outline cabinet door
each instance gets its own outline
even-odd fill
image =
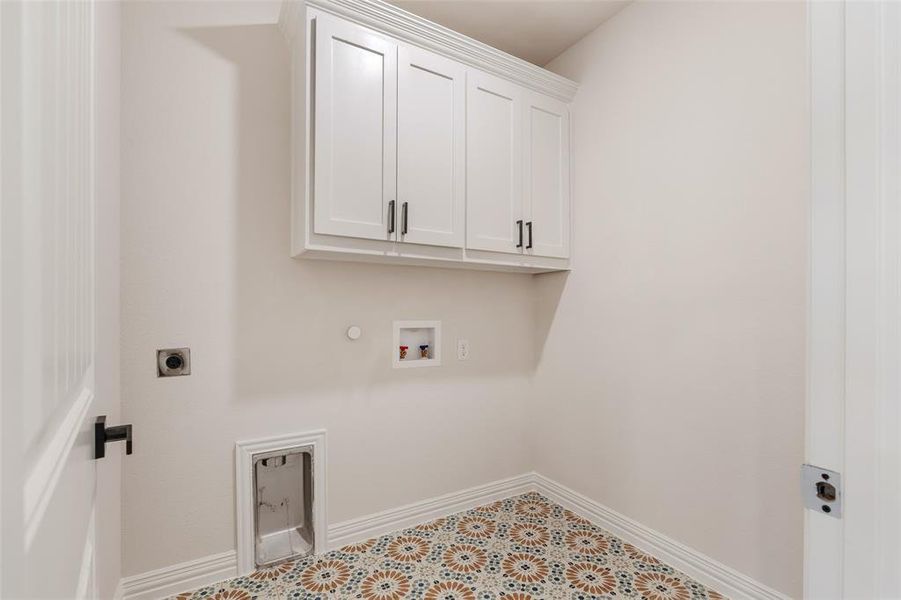
[[[398,220],[400,239],[405,242],[456,247],[462,247],[464,239],[465,192],[465,69],[461,64],[420,49],[402,46],[398,51]]]
[[[467,92],[467,248],[510,253],[520,253],[518,220],[522,220],[522,157],[521,136],[522,130],[521,89],[510,83],[477,71],[470,71],[468,75]]]
[[[569,114],[567,105],[554,99],[530,91],[526,96],[524,126],[525,171],[524,176],[524,199],[526,219],[526,252],[536,256],[568,258],[570,234],[570,197]]]
[[[314,179],[313,185],[314,229],[316,233],[385,240],[394,239],[393,226],[388,226],[389,202],[396,198],[396,43],[367,29],[327,16],[318,15],[314,23],[315,30]]]

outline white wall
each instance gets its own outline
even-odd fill
[[[123,8],[122,390],[125,419],[135,425],[135,453],[125,461],[124,575],[130,575],[234,548],[233,447],[236,440],[325,427],[329,432],[328,511],[332,523],[520,473],[530,468],[524,437],[526,396],[534,360],[531,328],[533,283],[529,276],[294,260],[289,257],[289,77],[287,48],[275,25],[279,6],[269,2],[127,2]],[[391,370],[391,321],[417,318],[443,320],[445,365],[434,369]],[[154,372],[156,348],[191,346],[193,375],[159,380]],[[456,337],[468,337],[472,347],[469,362],[456,362],[453,349]],[[343,338],[349,324],[361,325],[364,337],[353,344]]]
[[[122,384],[125,419],[135,424],[135,454],[125,461],[125,576],[234,548],[233,447],[235,440],[321,427],[329,429],[329,519],[330,523],[535,469],[790,595],[800,596],[802,531],[796,472],[803,456],[804,302],[807,191],[805,17],[802,3],[634,3],[552,63],[551,68],[583,83],[574,107],[576,269],[569,275],[526,276],[288,259],[289,81],[287,49],[274,25],[279,5],[267,2],[133,2],[123,5]],[[446,362],[440,369],[390,369],[390,322],[408,318],[443,319]],[[154,349],[190,345],[194,373],[188,378],[156,379]],[[452,358],[455,338],[469,338],[473,357],[464,364]],[[342,334],[349,323],[363,326],[363,339],[350,344]]]
[[[803,3],[635,2],[549,65],[554,70],[582,83],[574,105],[575,270],[569,275],[540,276],[537,392],[532,413],[536,470],[792,596],[801,595],[802,513],[798,489],[798,468],[803,460],[804,351],[807,179],[806,27]]]

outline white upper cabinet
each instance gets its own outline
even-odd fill
[[[467,178],[467,248],[506,253],[521,253],[522,211],[522,88],[510,82],[477,71],[471,70],[468,77],[467,94],[466,158]]]
[[[397,191],[399,240],[408,243],[455,247],[462,247],[464,239],[465,199],[465,67],[459,63],[424,50],[401,45],[398,51],[398,102]]]
[[[526,225],[526,252],[535,256],[568,258],[570,233],[570,190],[569,123],[568,108],[563,102],[530,91],[525,97],[524,134],[524,210]]]
[[[396,196],[397,88],[397,44],[389,39],[364,28],[330,16],[321,16],[315,19],[315,99],[313,199],[314,205],[314,232],[319,233],[380,240],[394,239],[393,224],[389,223],[390,203]]]
[[[533,273],[569,269],[571,256],[570,129],[569,103],[577,91],[576,83],[430,22],[380,0],[284,0],[279,26],[292,43],[292,254],[313,257],[413,265],[475,268]]]

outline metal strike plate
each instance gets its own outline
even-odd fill
[[[805,507],[820,513],[836,518],[842,518],[842,499],[841,474],[837,472],[811,465],[806,464],[801,466],[801,490]]]

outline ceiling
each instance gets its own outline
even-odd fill
[[[530,62],[543,66],[623,8],[630,0],[387,0],[392,4]]]

